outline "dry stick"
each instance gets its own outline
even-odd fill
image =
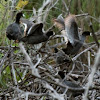
[[[23,94],[27,94],[33,96],[45,96],[49,94],[47,93],[37,93],[31,92],[27,92],[15,87],[9,87],[9,88],[17,91],[18,92],[22,93]]]
[[[68,7],[69,9],[69,15],[70,13],[70,9],[72,0],[70,0],[69,3]]]
[[[14,83],[17,87],[17,81],[15,72],[13,60],[13,57],[11,58],[11,62],[12,72],[14,80]],[[14,56],[13,55],[13,49],[11,49],[11,50],[11,56]]]
[[[46,0],[48,1],[44,1],[42,5],[38,10],[38,16],[43,13],[43,9],[48,5],[50,4],[50,0]],[[37,22],[41,22],[42,20],[42,16],[41,16],[37,18]]]
[[[23,45],[21,44],[23,43],[19,43],[19,46],[24,55],[25,55],[26,59],[29,64],[31,69],[32,69],[32,74],[36,76],[40,77],[39,73],[37,68],[34,68],[37,66],[34,66],[31,60],[31,59],[27,53]]]
[[[87,13],[83,13],[85,14],[81,14],[75,15],[77,17],[86,16],[90,15]]]
[[[57,7],[53,7],[56,9],[62,12],[63,13],[67,14],[66,13],[66,11],[62,11],[63,10]]]
[[[8,51],[2,59],[0,65],[0,70],[4,64],[4,62],[5,62],[8,55],[10,51],[10,48]]]
[[[63,3],[67,12],[68,12],[69,15],[70,13],[69,8],[67,6],[65,0],[62,0]]]
[[[10,56],[9,58],[5,59],[6,64],[4,68],[3,66],[1,69],[1,73],[3,73],[3,71],[7,68],[5,67],[10,66],[10,64],[9,60],[13,57],[15,56]],[[8,60],[9,63],[7,63]]]
[[[45,11],[44,17],[43,20],[44,23],[46,19],[50,10],[56,5],[59,0],[56,0],[52,5],[48,4],[50,5],[47,5],[51,7],[48,7]]]
[[[90,57],[91,59],[90,55],[90,51],[88,51],[88,66],[92,65],[91,64],[91,62]]]
[[[97,45],[99,49],[99,43],[97,38],[94,32],[93,26],[91,22],[90,21],[90,25],[89,25],[92,32],[92,34],[96,44],[97,44]]]
[[[94,17],[89,15],[88,17],[92,18],[94,20],[99,23],[100,23],[99,18],[98,20]]]
[[[4,50],[8,50],[9,48],[9,46],[0,46],[0,49]],[[19,49],[19,47],[11,46],[11,48],[15,49]]]
[[[92,48],[96,46],[96,44],[95,44],[91,46],[80,53],[76,55],[76,56],[72,58],[72,61],[74,61],[81,55],[85,52],[86,52]]]
[[[14,63],[14,64],[18,64],[28,66],[30,65],[27,63],[15,62]]]
[[[42,81],[43,86],[47,89],[52,91],[48,93],[50,94],[49,95],[58,100],[64,100],[64,95],[62,94],[58,94],[56,90],[50,85],[46,82]]]
[[[83,100],[89,100],[87,99],[88,95],[88,92],[91,85],[93,81],[93,78],[97,68],[99,67],[100,63],[100,47],[97,54],[97,55],[95,59],[94,66],[93,64],[92,70],[88,78],[88,81],[87,86],[85,92],[83,96]]]

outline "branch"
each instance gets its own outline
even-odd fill
[[[92,68],[92,70],[88,78],[88,82],[86,86],[87,86],[83,97],[83,100],[88,100],[87,97],[88,97],[88,93],[89,89],[93,82],[94,75],[96,71],[97,67],[98,68],[100,64],[100,47],[97,53],[97,56],[96,56],[94,64]]]
[[[36,76],[40,77],[38,70],[38,69],[35,68],[37,64],[34,66],[31,60],[31,59],[27,53],[23,45],[21,44],[23,43],[19,43],[19,46],[22,52],[25,56],[28,63],[29,63],[30,67],[32,70],[32,74]]]

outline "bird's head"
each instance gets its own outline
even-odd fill
[[[46,34],[47,37],[49,37],[53,35],[54,34],[53,31],[48,31]]]
[[[65,72],[61,71],[59,71],[58,74],[63,80],[65,76]]]
[[[22,12],[18,12],[20,13],[17,13],[16,18],[16,22],[19,23],[20,23],[20,18],[24,16]]]
[[[81,34],[84,36],[90,36],[92,34],[88,31],[85,31]]]

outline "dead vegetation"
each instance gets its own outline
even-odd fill
[[[91,20],[91,16],[93,20],[98,20],[87,13],[84,13],[76,15],[76,17],[80,17],[87,21],[91,31],[93,40],[92,42],[89,42],[87,38],[87,43],[85,42],[82,47],[78,54],[74,56],[70,56],[65,54],[63,55],[61,48],[65,46],[65,43],[62,35],[61,35],[59,30],[55,28],[53,24],[52,25],[48,24],[49,28],[46,27],[47,23],[47,19],[48,15],[57,4],[59,0],[44,0],[44,1],[40,8],[37,10],[33,7],[33,12],[34,16],[30,19],[35,21],[35,23],[44,22],[44,27],[48,28],[45,30],[50,30],[50,29],[54,31],[55,35],[51,36],[48,41],[35,45],[31,45],[24,43],[18,43],[17,47],[13,46],[0,46],[0,54],[1,52],[2,56],[0,59],[0,99],[3,100],[100,100],[100,66],[99,62],[100,58],[100,52],[98,39],[99,33],[94,31],[93,26]],[[70,10],[71,0],[69,0],[69,4],[68,7],[64,0],[62,0],[62,2],[67,10],[65,11],[67,14],[71,13]],[[60,72],[60,71],[64,73],[65,76],[63,80],[58,73]],[[62,57],[61,60],[63,59],[66,61],[59,63],[57,61],[58,57]],[[60,51],[60,56],[56,53],[54,52],[54,48],[58,48],[59,53]],[[81,29],[82,31],[81,25],[78,25]],[[67,56],[67,62],[65,59]],[[97,22],[100,24],[100,21]]]

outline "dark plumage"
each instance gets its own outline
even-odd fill
[[[59,71],[58,74],[59,76],[60,74],[61,79],[64,79],[63,84],[69,87],[69,92],[70,92],[74,95],[72,96],[77,96],[82,94],[84,92],[84,88],[81,86],[77,84],[72,82],[65,79],[64,80],[65,76],[65,75],[63,71]],[[63,92],[65,90],[64,88]]]
[[[69,56],[65,54],[62,50],[58,50],[57,48],[53,49],[55,50],[56,56],[56,60],[57,64],[67,63],[71,62],[71,60]]]
[[[60,20],[58,17],[57,21],[58,19],[58,23],[56,20],[56,23],[61,24],[59,25],[63,26],[65,31],[63,31],[63,35],[66,37],[65,40],[66,41],[68,41],[67,46],[66,48],[62,49],[65,53],[69,55],[70,53],[70,55],[74,55],[78,53],[78,52],[82,46],[86,37],[86,36],[90,35],[90,32],[88,31],[83,32],[81,36],[79,35],[78,28],[77,24],[75,20],[75,16],[74,15],[70,15],[66,18],[65,18],[64,22],[64,26],[61,21],[62,21],[62,17]],[[57,24],[56,26],[59,28]],[[60,22],[62,23],[59,23]]]
[[[53,31],[51,31],[43,32],[43,23],[37,23],[39,24],[34,24],[29,30],[27,36],[24,37],[19,40],[25,42],[27,43],[30,44],[36,44],[47,41],[52,34],[53,36]]]
[[[72,44],[69,42],[68,41],[67,47],[62,49],[66,54],[71,55],[76,55],[80,49],[83,45],[84,41],[86,37],[86,36],[90,35],[90,32],[88,31],[86,31],[82,33],[80,40],[76,40],[75,43],[75,44],[73,47]]]
[[[7,36],[9,40],[18,40],[22,37],[23,33],[23,31],[21,27],[20,26],[20,18],[23,16],[22,13],[17,13],[15,22],[11,24],[7,27],[6,33],[6,37]]]

